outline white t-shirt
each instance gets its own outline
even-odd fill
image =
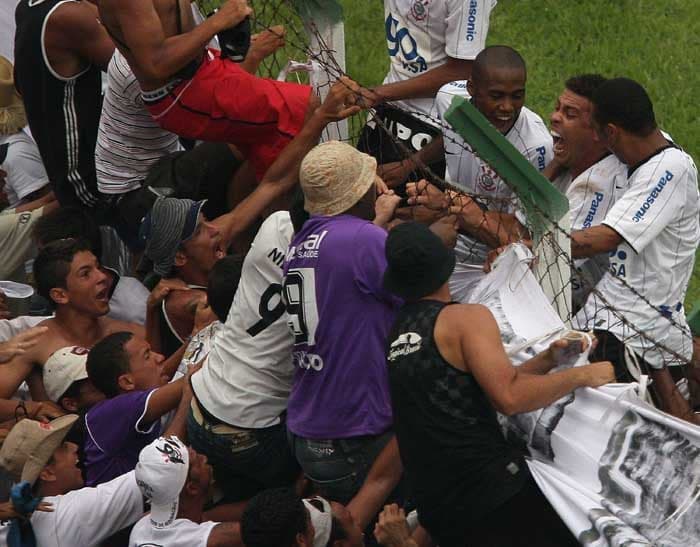
[[[148,290],[137,278],[126,276],[120,276],[109,302],[110,306],[110,310],[108,316],[114,319],[145,325],[146,317],[146,304],[149,294]]]
[[[198,400],[210,414],[231,425],[246,428],[265,428],[279,423],[279,416],[286,408],[294,373],[292,358],[293,336],[287,324],[286,312],[282,300],[282,265],[293,234],[293,227],[288,212],[280,211],[268,217],[262,225],[244,261],[239,286],[222,332],[217,335],[207,361],[201,370],[192,376],[192,385]]]
[[[170,525],[159,530],[151,525],[149,517],[145,515],[134,527],[130,535],[129,547],[206,547],[211,532],[219,523],[210,521],[199,524],[187,519],[177,519]]]
[[[109,64],[107,73],[108,87],[105,92],[98,132],[95,154],[95,163],[99,191],[108,194],[121,194],[139,188],[153,165],[163,156],[181,150],[177,135],[162,129],[153,119],[145,107],[141,95],[141,89],[126,60],[116,49]]]
[[[697,169],[689,155],[676,148],[666,148],[649,159],[635,170],[629,178],[629,189],[619,198],[602,222],[616,231],[624,240],[610,255],[610,267],[596,288],[603,298],[592,292],[584,308],[577,314],[576,321],[582,328],[594,328],[610,331],[653,367],[678,364],[678,359],[655,347],[654,341],[662,343],[688,360],[692,354],[692,339],[686,321],[683,303],[694,263],[696,250],[700,241],[700,194],[698,190]],[[624,322],[631,324],[652,340],[643,337]],[[640,293],[653,307],[632,291],[628,286]]]
[[[390,62],[390,69],[383,83],[392,83],[409,79],[420,75],[445,63],[448,57],[473,60],[484,47],[488,30],[491,11],[496,4],[496,0],[385,0],[385,29]],[[434,101],[430,97],[393,102],[397,106],[408,111],[429,115]]]
[[[86,547],[97,546],[105,539],[139,520],[144,512],[143,496],[136,482],[133,471],[93,488],[86,487],[63,495],[46,497],[43,501],[53,504],[53,512],[34,512],[30,520],[39,547],[60,547],[77,546]],[[4,545],[9,523],[0,522],[0,544]]]
[[[573,180],[568,172],[557,178],[554,183],[569,199],[569,212],[572,230],[580,230],[601,224],[617,198],[626,191],[628,183],[627,166],[613,155],[609,154],[581,173]],[[576,308],[582,305],[593,287],[597,284],[609,267],[609,263],[607,254],[574,260],[575,268],[571,275],[572,295]]]
[[[7,174],[4,188],[11,208],[16,207],[23,198],[49,184],[48,178],[36,143],[23,130],[11,135],[0,135],[0,149],[4,145],[8,145],[5,158],[0,164],[0,166]]]
[[[176,371],[183,375],[187,373],[188,366],[195,365],[207,357],[213,346],[215,337],[223,330],[223,323],[217,320],[202,329],[193,336],[188,344],[182,359]]]
[[[445,179],[468,194],[478,197],[486,209],[501,211],[505,213],[516,213],[517,205],[514,193],[489,165],[474,154],[468,144],[452,129],[443,129],[446,166]],[[550,132],[541,118],[524,106],[512,128],[503,136],[535,167],[541,172],[553,157],[553,142]],[[487,245],[467,235],[459,234],[455,250],[457,261],[454,272],[450,279],[450,289],[454,300],[467,303],[470,292],[483,276],[482,268],[490,249]],[[457,81],[444,85],[437,94],[433,111],[444,126],[450,126],[444,117],[454,97],[470,98],[465,81]]]

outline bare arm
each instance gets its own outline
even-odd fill
[[[187,428],[186,423],[193,397],[193,393],[191,385],[191,375],[202,367],[201,363],[189,367],[186,375],[183,379],[182,390],[180,401],[178,405],[177,410],[164,435],[165,436],[175,436],[187,444]]]
[[[142,0],[121,0],[113,9],[113,15],[117,20],[125,43],[130,50],[123,53],[133,59],[137,66],[135,71],[149,80],[160,81],[171,77],[199,55],[215,34],[225,29],[234,27],[253,11],[247,5],[246,0],[230,0],[223,5],[216,14],[206,19],[189,32],[166,38],[162,23],[152,1]]]
[[[438,91],[444,84],[457,80],[463,80],[470,77],[473,61],[449,57],[443,65],[429,70],[417,77],[393,83],[380,85],[372,90],[379,97],[377,103],[381,102],[412,98],[418,98],[435,97]]]
[[[242,232],[258,217],[273,200],[289,191],[297,184],[300,165],[304,157],[318,142],[323,130],[330,122],[344,119],[360,111],[360,106],[352,106],[355,92],[360,87],[348,78],[342,77],[331,89],[323,104],[316,110],[292,141],[287,145],[266,173],[262,181],[255,190],[230,212],[217,218],[213,222],[221,232],[226,246],[230,243],[236,235]]]
[[[43,215],[59,208],[59,205],[52,191],[49,193],[37,199],[20,205],[15,208],[16,213],[31,211],[44,206]]]
[[[355,521],[361,529],[365,529],[378,513],[389,496],[400,480],[403,470],[396,437],[393,437],[379,455],[373,464],[361,488],[348,504],[348,509],[353,516]]]
[[[160,387],[153,391],[148,400],[148,405],[143,419],[144,423],[151,423],[159,419],[168,412],[176,408],[180,401],[183,389],[184,377]]]
[[[443,345],[449,346],[449,341],[440,343],[443,336],[449,340],[449,333],[445,337],[444,330],[456,324],[476,324],[480,325],[478,333],[463,328],[457,334],[460,354],[455,362],[450,361],[453,365],[472,373],[497,410],[502,413],[508,415],[530,411],[545,407],[579,387],[596,387],[614,380],[614,373],[611,364],[607,362],[591,364],[545,375],[528,374],[513,367],[504,350],[497,323],[488,309],[479,305],[449,306],[438,319],[439,331],[436,330],[438,346],[443,350]],[[448,348],[447,353],[454,359],[454,353]]]
[[[442,135],[436,137],[429,143],[420,150],[408,157],[400,161],[383,164],[378,166],[377,172],[387,184],[391,188],[402,184],[413,171],[444,159],[444,140]]]
[[[243,543],[241,537],[240,524],[236,522],[229,522],[225,523],[221,523],[212,529],[207,542],[207,547],[243,547]]]
[[[51,64],[63,75],[67,76],[72,75],[83,68],[79,66],[68,67],[66,63],[70,63],[70,59],[66,58],[66,54],[77,57],[81,60],[97,66],[105,72],[114,51],[114,43],[104,27],[100,22],[97,7],[89,2],[69,2],[61,5],[50,17],[46,32],[46,44]],[[61,66],[66,67],[68,74],[61,70]]]
[[[571,233],[571,253],[573,258],[581,258],[609,252],[615,249],[622,241],[622,237],[613,229],[605,225],[598,225]]]

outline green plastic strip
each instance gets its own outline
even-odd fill
[[[501,133],[497,131],[479,111],[470,102],[461,97],[454,97],[450,107],[445,114],[445,118],[481,159],[487,162],[516,194],[524,207],[533,239],[537,244],[544,234],[552,230],[552,223],[561,219],[569,210],[568,199],[538,171],[525,158]]]

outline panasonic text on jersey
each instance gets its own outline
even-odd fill
[[[596,213],[599,206],[602,202],[604,198],[604,194],[600,192],[595,192],[595,195],[591,203],[591,205],[586,217],[583,223],[583,228],[587,228],[591,227]]]
[[[470,0],[469,7],[467,23],[467,33],[466,37],[467,41],[474,41],[476,37],[476,24],[478,9],[478,0]]]
[[[642,205],[632,218],[635,223],[640,222],[657,198],[661,193],[669,181],[673,179],[673,174],[667,170],[664,175],[661,176],[656,185],[649,194]]]

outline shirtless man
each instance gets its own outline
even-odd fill
[[[0,398],[10,398],[22,382],[29,377],[35,366],[41,367],[58,349],[76,345],[89,348],[107,335],[117,331],[128,331],[142,337],[146,334],[140,325],[111,319],[105,316],[109,311],[109,299],[107,277],[101,270],[97,259],[90,251],[88,246],[76,240],[68,239],[50,243],[41,250],[34,263],[34,271],[39,293],[55,306],[55,316],[39,324],[48,327],[40,343],[24,353],[17,355],[8,363],[0,367]],[[34,400],[48,400],[39,375],[32,375],[30,383]]]
[[[99,11],[103,23],[113,37],[117,47],[127,60],[142,89],[144,102],[154,119],[164,128],[183,137],[208,141],[223,141],[234,145],[252,162],[259,180],[279,153],[299,131],[308,111],[312,111],[319,104],[309,86],[273,81],[255,77],[236,64],[220,57],[220,52],[206,49],[207,44],[217,33],[236,26],[253,12],[245,0],[228,0],[217,12],[195,27],[188,0],[99,0]]]

